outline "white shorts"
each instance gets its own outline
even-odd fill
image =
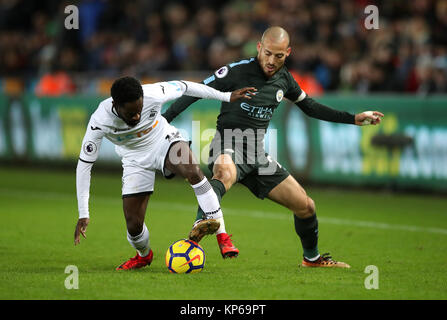
[[[122,196],[125,197],[143,194],[150,194],[154,191],[155,174],[157,170],[161,171],[165,177],[170,178],[174,176],[169,170],[165,169],[164,165],[167,154],[172,144],[178,141],[187,141],[173,125],[166,124],[163,129],[163,133],[157,141],[157,142],[144,149],[144,154],[123,157],[122,160],[123,171],[122,184]]]

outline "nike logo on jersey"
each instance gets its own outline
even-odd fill
[[[198,259],[200,263],[200,255],[198,254],[191,259],[185,263],[180,266],[182,266],[186,265],[197,259]]]
[[[101,128],[97,127],[95,127],[91,126],[91,130],[101,130]]]
[[[162,89],[163,94],[165,94],[165,90],[163,85],[160,85],[160,86]]]

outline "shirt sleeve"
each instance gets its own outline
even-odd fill
[[[228,65],[222,67],[217,70],[211,75],[202,81],[203,84],[213,88],[220,91],[231,91],[235,90],[234,85],[233,79],[235,75],[235,70]],[[171,106],[162,114],[166,119],[169,123],[179,115],[179,114],[185,110],[192,104],[201,98],[185,95],[171,104]]]
[[[104,132],[100,125],[98,125],[92,118],[89,123],[84,137],[76,170],[76,187],[79,218],[89,218],[89,205],[88,207],[91,175],[91,169],[98,156]]]
[[[291,101],[295,103],[297,103],[303,100],[307,97],[307,94],[302,90],[297,82],[290,73],[291,72],[287,72],[288,78],[289,87],[284,97]]]
[[[176,81],[162,82],[155,85],[160,87],[162,94],[158,94],[159,102],[162,104],[179,98],[184,95],[189,96],[200,98],[208,99],[212,99],[229,102],[231,96],[231,92],[222,92],[204,84],[197,83],[189,81],[185,81]]]
[[[91,176],[91,170],[94,163],[89,163],[78,160],[76,171],[76,183],[77,199],[78,207],[79,219],[84,218],[89,218],[89,195]]]
[[[321,104],[309,97],[307,97],[295,104],[307,115],[314,118],[331,122],[350,124],[355,124],[355,115],[344,111],[340,111]]]
[[[223,91],[232,91],[239,88],[234,87],[237,82],[235,78],[238,72],[237,73],[236,67],[231,68],[228,64],[220,68],[207,78],[203,82],[204,84],[212,87],[218,90]]]
[[[82,147],[80,153],[79,159],[84,162],[91,163],[95,162],[97,159],[103,138],[105,134],[101,125],[96,122],[92,117],[88,124],[88,126],[82,142]]]

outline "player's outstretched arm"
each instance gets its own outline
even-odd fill
[[[250,99],[250,96],[255,94],[256,88],[252,87],[247,87],[230,92],[223,92],[213,88],[204,84],[188,81],[181,81],[186,87],[184,93],[184,95],[207,99],[213,99],[222,101],[227,102],[233,102],[239,99]]]
[[[384,114],[378,111],[366,111],[355,115],[344,111],[340,111],[319,103],[311,98],[307,96],[303,99],[295,102],[298,107],[301,108],[304,113],[309,116],[317,119],[322,120],[333,122],[351,124],[362,126],[371,124],[374,125],[380,124],[382,116],[384,118]]]
[[[384,114],[378,111],[366,111],[355,115],[355,124],[360,126],[367,125],[376,125],[380,124],[382,116],[384,118]]]
[[[169,107],[162,115],[169,123],[173,120],[181,113],[185,110],[192,104],[199,100],[200,98],[188,96],[182,96],[170,105]]]
[[[172,104],[162,115],[169,122],[170,122],[193,103],[202,98],[210,99],[214,99],[227,102],[233,102],[242,99],[251,99],[251,97],[257,90],[253,87],[248,87],[236,90],[232,92],[222,92],[207,85],[188,81],[179,81],[185,85],[183,96],[182,96]],[[177,98],[174,96],[171,98]],[[169,96],[168,100],[171,99]]]

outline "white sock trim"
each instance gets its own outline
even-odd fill
[[[194,189],[198,188],[200,187],[208,181],[209,180],[205,177],[204,176],[203,180],[196,184],[190,186]]]
[[[320,255],[319,253],[316,257],[311,258],[305,257],[306,259],[307,260],[311,262],[313,262],[319,259]]]
[[[128,241],[134,249],[136,249],[138,253],[141,257],[144,257],[148,255],[150,251],[149,236],[149,232],[146,225],[144,223],[143,225],[143,229],[141,233],[139,235],[135,236],[130,235],[128,231],[127,233],[127,237]]]

